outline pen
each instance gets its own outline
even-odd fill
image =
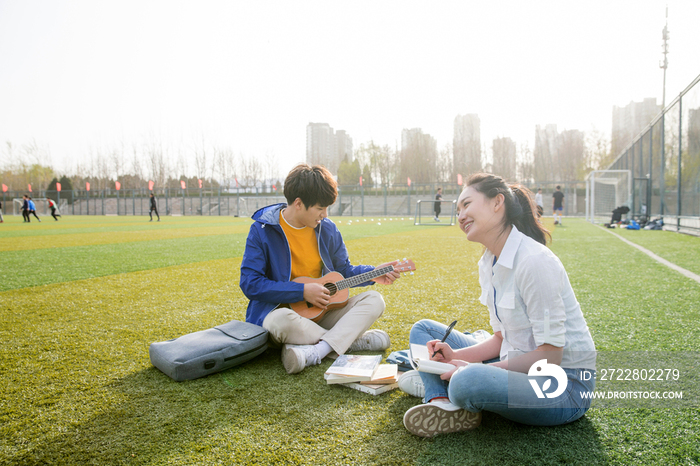
[[[457,323],[457,321],[456,320],[451,323],[447,329],[445,334],[440,343],[444,343]],[[442,355],[441,350],[436,350],[430,358],[434,357],[439,351]]]

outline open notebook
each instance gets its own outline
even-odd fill
[[[418,371],[440,375],[456,368],[452,364],[429,360],[431,359],[426,345],[410,344],[409,361],[412,367]]]

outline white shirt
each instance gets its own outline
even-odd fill
[[[539,207],[544,207],[542,194],[538,192],[538,193],[535,194],[535,201],[536,205],[541,206]]]
[[[486,249],[479,263],[479,279],[482,290],[480,301],[489,308],[490,322],[495,333],[501,331],[503,338],[500,354],[502,360],[513,354],[529,352],[544,344],[564,348],[561,367],[595,369],[595,346],[563,265],[550,249],[518,231],[517,227],[513,226],[495,266],[493,253]]]

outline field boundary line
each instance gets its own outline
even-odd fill
[[[597,226],[601,229],[614,236],[624,242],[636,248],[658,262],[680,273],[688,278],[692,279],[699,283],[700,283],[700,276],[665,259],[657,255],[651,251],[611,231],[598,225]]]

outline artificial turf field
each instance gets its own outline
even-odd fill
[[[424,439],[412,436],[403,428],[402,415],[418,401],[397,390],[376,397],[346,388],[324,384],[323,375],[331,360],[290,377],[279,362],[279,350],[270,349],[254,361],[202,379],[176,383],[150,365],[148,345],[236,319],[243,320],[247,301],[238,287],[239,268],[250,219],[219,217],[166,217],[150,224],[147,217],[67,217],[24,225],[19,217],[6,216],[0,227],[0,464],[26,465],[41,464],[109,465],[116,464],[328,464],[423,465],[478,464],[518,465],[559,464],[700,464],[700,411],[697,407],[678,409],[592,409],[581,419],[566,426],[542,428],[519,425],[487,412],[478,430]],[[600,228],[577,219],[566,219],[564,226],[553,228],[552,248],[566,268],[599,351],[683,351],[695,354],[700,350],[700,284],[665,267]],[[479,302],[477,263],[483,247],[469,243],[457,227],[413,226],[413,219],[336,218],[354,263],[374,264],[409,256],[419,269],[391,286],[375,286],[384,295],[388,309],[374,327],[386,330],[393,340],[389,352],[407,348],[409,327],[422,317],[447,322],[459,319],[457,330],[489,329],[487,311]],[[628,239],[700,275],[700,238],[659,231],[618,231]]]

